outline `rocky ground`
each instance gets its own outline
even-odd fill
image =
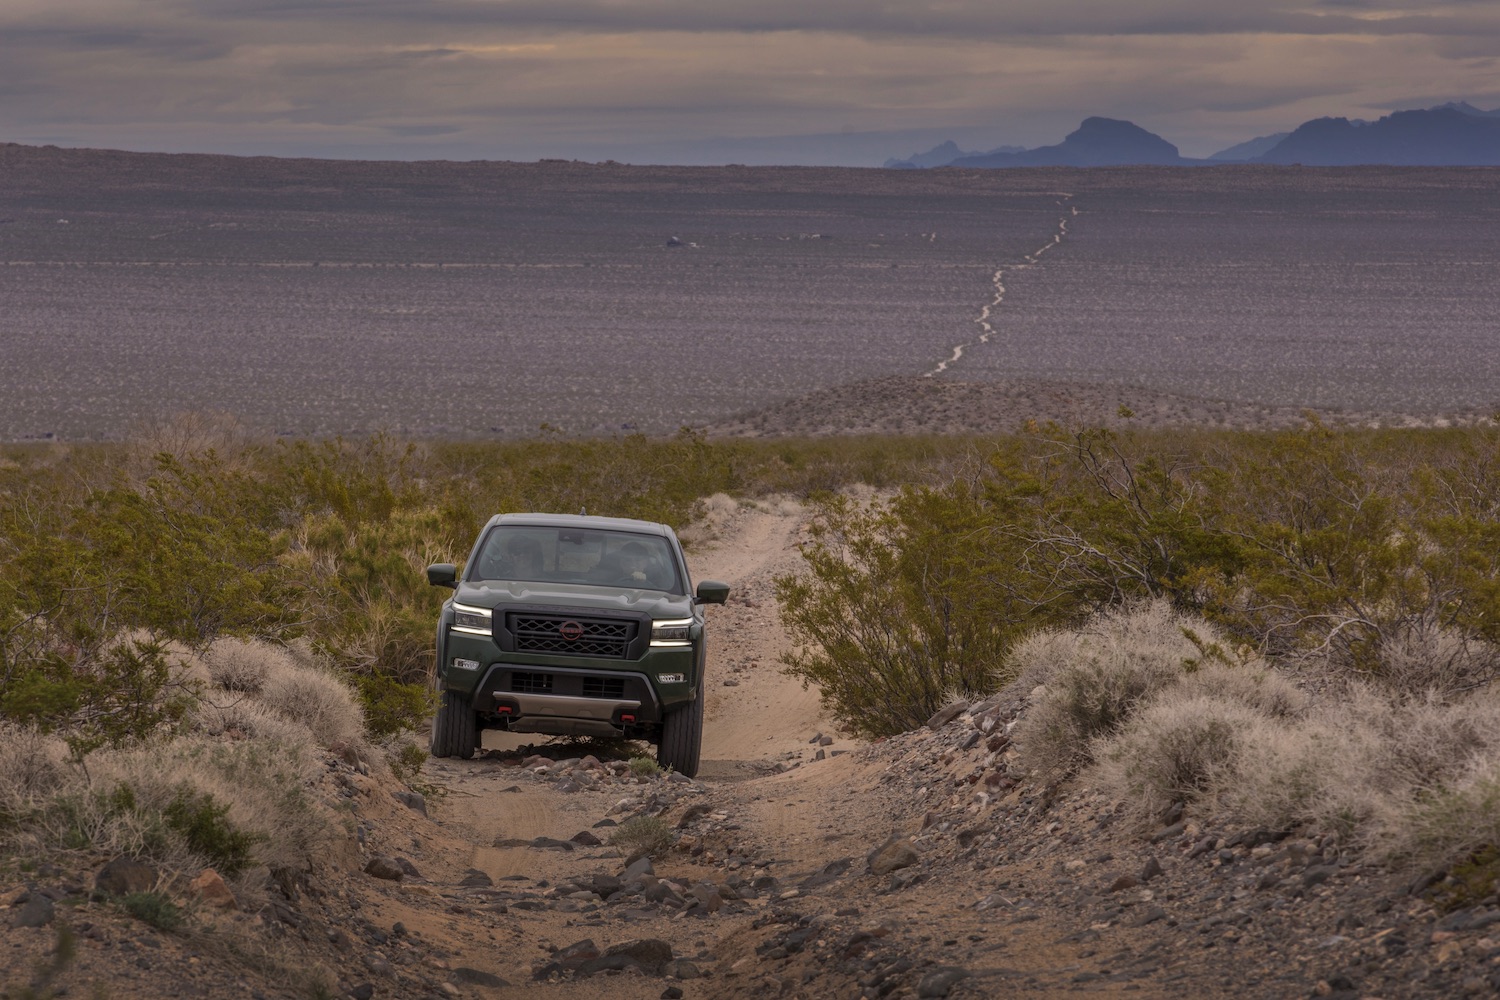
[[[715,500],[695,551],[696,575],[729,579],[737,590],[716,616],[704,768],[698,780],[636,773],[619,747],[495,740],[473,761],[430,761],[416,795],[352,752],[329,753],[320,792],[347,816],[348,838],[311,872],[288,877],[263,901],[227,899],[208,881],[188,895],[184,926],[167,932],[125,913],[117,894],[153,876],[86,853],[0,886],[6,931],[0,944],[0,981],[7,997],[55,995],[117,997],[447,997],[503,998],[972,997],[1085,993],[1172,997],[1453,997],[1500,992],[1500,910],[1495,899],[1443,914],[1427,898],[1441,875],[1416,880],[1368,866],[1333,840],[1284,831],[1221,828],[1172,809],[1149,830],[1127,827],[1118,805],[1079,783],[1044,789],[1009,771],[1011,723],[1027,708],[1023,693],[947,708],[921,730],[866,746],[835,736],[820,715],[815,695],[779,674],[775,657],[787,642],[777,623],[770,579],[795,564],[802,512],[793,504],[740,505]],[[637,858],[643,829],[670,846]]]
[[[985,434],[1014,432],[1029,424],[1056,423],[1064,427],[1101,427],[1270,429],[1303,426],[1309,412],[1330,425],[1402,427],[1468,425],[1492,420],[1491,408],[1458,410],[1448,414],[1414,416],[1399,413],[1272,406],[1188,396],[1129,386],[1023,378],[991,382],[969,382],[943,377],[888,376],[848,383],[710,424],[706,429],[710,435],[733,437],[819,436],[858,434]]]

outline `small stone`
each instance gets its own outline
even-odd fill
[[[21,908],[16,920],[16,926],[24,928],[39,928],[51,923],[54,919],[55,909],[52,901],[40,893],[34,892]]]
[[[379,879],[394,881],[401,881],[404,875],[403,869],[391,859],[384,856],[377,855],[371,858],[364,868],[365,873]]]
[[[703,977],[702,971],[696,963],[683,959],[679,959],[667,964],[663,969],[663,974],[679,980],[692,980]]]
[[[1185,825],[1181,821],[1168,826],[1161,830],[1151,837],[1151,843],[1155,844],[1163,841],[1172,839],[1181,835],[1185,829]]]
[[[960,699],[942,708],[929,719],[926,725],[931,730],[939,730],[968,709],[970,702]]]
[[[488,888],[493,886],[493,879],[482,870],[472,868],[467,870],[459,885],[466,888]]]
[[[474,985],[495,988],[505,987],[510,985],[507,981],[495,974],[467,967],[457,967],[452,970],[450,977],[451,981],[467,985]]]
[[[206,905],[221,909],[238,909],[238,903],[233,893],[218,873],[213,868],[206,868],[190,884],[190,888]]]
[[[570,838],[571,842],[580,846],[593,847],[601,846],[603,842],[598,836],[589,831],[580,831]]]
[[[121,896],[139,892],[148,892],[154,888],[158,875],[155,868],[129,856],[121,855],[108,862],[95,876],[95,887],[97,891],[110,895]]]
[[[366,981],[350,987],[346,993],[353,1000],[370,1000],[374,996],[375,988],[373,983]]]
[[[1141,884],[1136,878],[1127,874],[1118,877],[1110,884],[1108,892],[1117,892],[1137,887]]]
[[[645,875],[655,875],[654,868],[649,857],[642,857],[629,865],[625,870],[622,879],[627,882],[631,881]]]
[[[576,846],[573,842],[542,836],[528,842],[528,846],[534,849],[539,849],[565,851],[573,851]]]
[[[626,942],[609,947],[606,951],[604,957],[624,956],[655,972],[673,960],[672,948],[668,942],[660,939],[643,939]]]
[[[825,735],[821,735],[818,740],[818,744],[825,747],[830,746],[835,742],[833,737]]]
[[[1326,882],[1330,877],[1338,872],[1338,867],[1334,865],[1315,865],[1305,870],[1302,875],[1302,884],[1304,888],[1310,888]]]
[[[1139,927],[1148,925],[1166,917],[1166,912],[1159,906],[1153,905],[1146,908],[1138,914],[1132,922],[1132,926]]]
[[[684,995],[682,989],[674,986],[669,986],[660,994],[661,1000],[680,1000]]]
[[[1146,861],[1138,878],[1140,883],[1144,884],[1164,874],[1164,870],[1156,858],[1150,857]]]
[[[425,798],[421,793],[408,790],[400,790],[391,792],[394,799],[416,812],[424,816],[428,816]]]
[[[373,952],[363,956],[363,963],[370,972],[380,976],[389,976],[393,970],[389,961],[382,955]]]
[[[949,966],[936,968],[923,976],[918,985],[917,994],[918,998],[943,998],[948,996],[953,986],[971,975],[968,971],[958,967]]]
[[[867,859],[870,871],[877,876],[883,876],[897,870],[917,864],[920,859],[916,851],[908,840],[893,835],[882,846],[871,852]]]
[[[395,864],[406,875],[415,878],[422,878],[421,873],[410,860],[403,856],[398,855],[393,859]]]

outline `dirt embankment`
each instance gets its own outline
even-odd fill
[[[1488,994],[1500,981],[1500,912],[1482,906],[1442,918],[1405,883],[1342,852],[1336,843],[1273,831],[1211,828],[1190,815],[1164,815],[1154,830],[1124,829],[1116,804],[1078,784],[1042,790],[1009,770],[1010,728],[1026,701],[1011,695],[940,714],[927,729],[864,746],[833,735],[813,693],[781,674],[776,660],[788,642],[779,625],[771,580],[794,567],[806,513],[792,502],[739,503],[716,498],[692,554],[694,575],[731,582],[732,602],[713,612],[704,767],[698,781],[632,775],[626,760],[496,739],[473,761],[429,761],[423,780],[447,792],[423,802],[345,759],[330,758],[326,789],[348,809],[348,848],[253,914],[199,915],[200,930],[161,934],[99,904],[80,903],[68,918],[79,936],[76,959],[56,980],[78,996],[290,996],[538,998],[971,997],[1089,993],[1165,997],[1440,997]],[[0,959],[12,996],[55,941],[54,926],[9,929]],[[610,840],[631,817],[658,817],[675,844],[634,865]],[[55,872],[31,879],[32,885],[59,885],[83,875]],[[22,887],[6,887],[6,903],[27,895]],[[330,970],[324,989],[307,970]]]

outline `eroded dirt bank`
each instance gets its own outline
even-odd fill
[[[1165,814],[1153,830],[1126,829],[1114,804],[1081,785],[1041,790],[1008,770],[1009,726],[1026,705],[1019,694],[943,712],[925,729],[865,747],[834,736],[812,693],[780,674],[776,658],[788,642],[778,623],[771,580],[795,566],[805,513],[792,502],[737,503],[718,498],[692,554],[694,574],[732,583],[732,603],[714,610],[704,768],[698,781],[632,775],[626,759],[496,738],[474,761],[429,761],[423,780],[447,791],[422,803],[354,758],[330,755],[324,791],[347,808],[350,836],[339,851],[254,912],[198,913],[199,929],[162,934],[96,903],[67,904],[79,954],[58,981],[74,995],[144,996],[565,997],[977,997],[1087,993],[1171,997],[1440,997],[1490,994],[1500,983],[1500,911],[1484,905],[1441,918],[1409,885],[1342,852],[1336,843],[1267,831],[1207,827],[1190,815]],[[55,926],[19,927],[20,904],[10,907],[2,963],[12,996],[55,941]],[[660,817],[676,844],[634,867],[609,838],[633,816]],[[40,873],[31,886],[83,889],[88,872]],[[29,895],[26,886],[8,886],[5,903]]]

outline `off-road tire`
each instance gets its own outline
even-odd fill
[[[667,714],[663,722],[658,749],[658,762],[665,770],[678,772],[689,778],[696,777],[699,768],[704,709],[704,693],[701,689],[694,701]]]
[[[451,690],[445,690],[442,694],[442,701],[433,721],[431,732],[430,749],[432,756],[440,758],[451,757],[469,759],[474,756],[479,740],[476,716],[468,699]]]

